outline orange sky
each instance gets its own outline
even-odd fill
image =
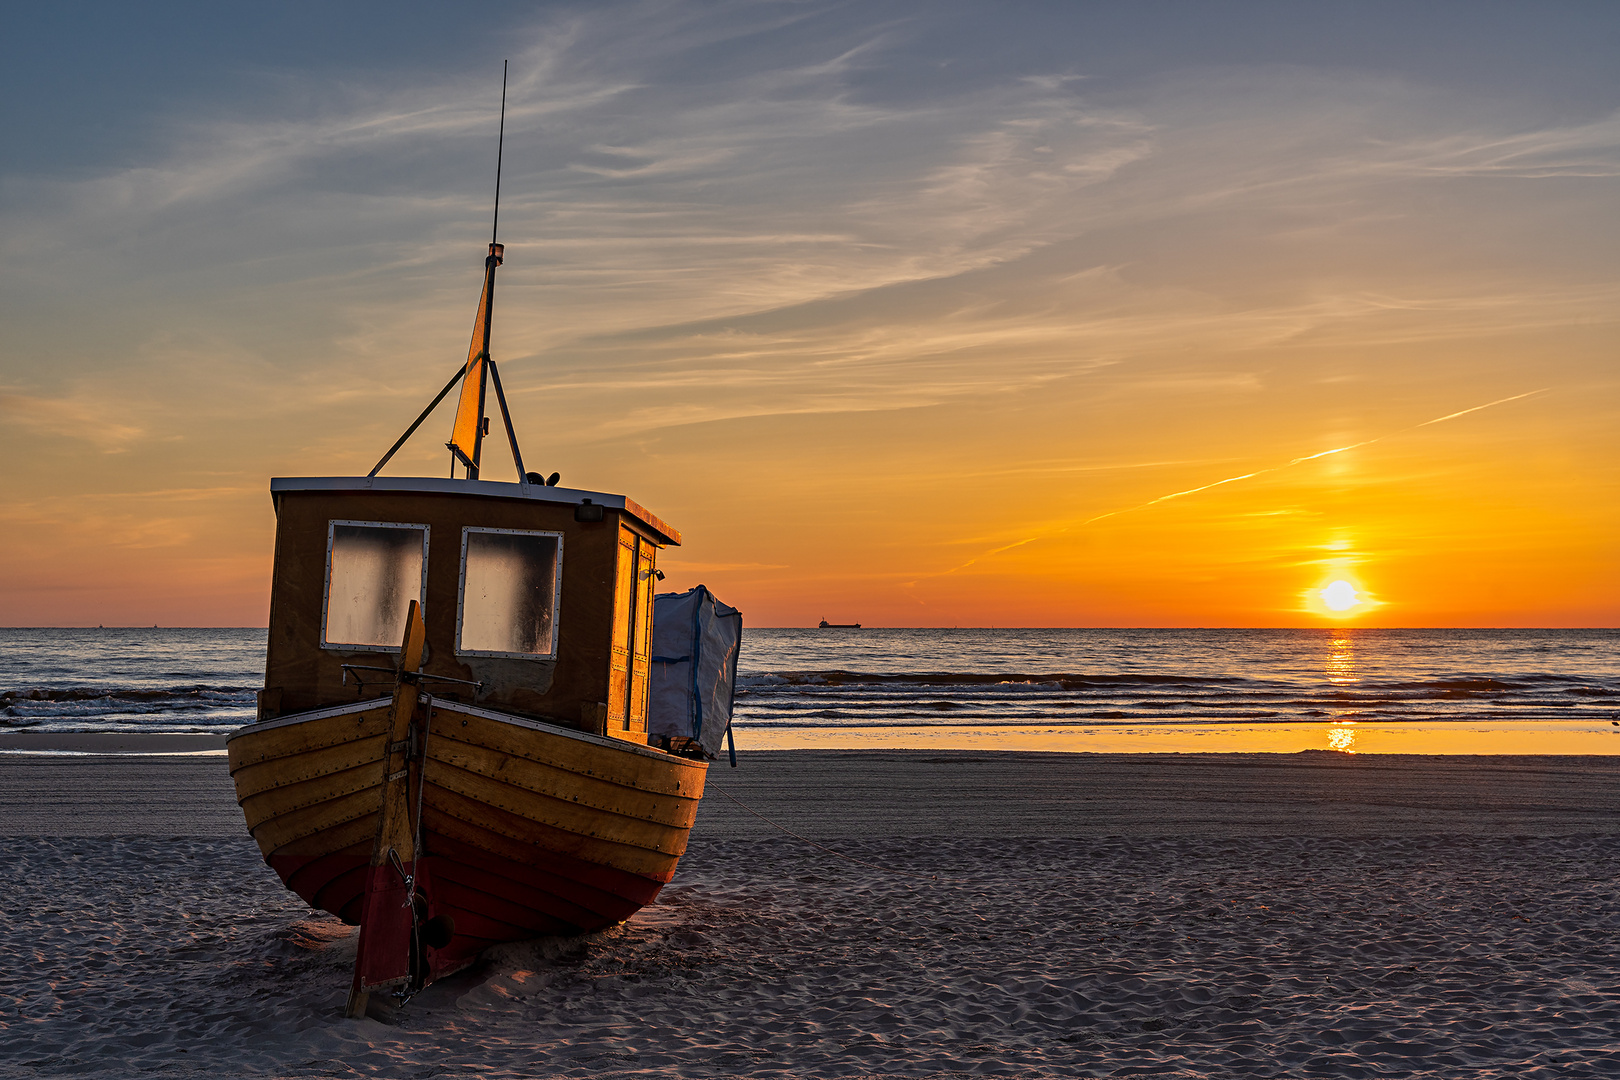
[[[633,31],[583,6],[514,29],[495,344],[529,468],[562,471],[564,485],[627,493],[686,532],[688,546],[664,554],[669,587],[705,582],[758,626],[858,620],[868,625],[1309,626],[1330,621],[1315,592],[1340,577],[1370,600],[1339,619],[1370,626],[1614,626],[1620,609],[1620,366],[1617,362],[1620,99],[1612,69],[1554,97],[1532,62],[1510,79],[1494,53],[1441,61],[1363,49],[1329,58],[1282,39],[1265,55],[1204,55],[1185,40],[1124,62],[1051,45],[1038,26],[1012,30],[998,59],[955,77],[901,78],[972,29],[961,9],[902,28],[854,13],[757,33],[752,52],[711,59],[735,28],[666,7]],[[284,62],[281,77],[129,105],[140,147],[58,167],[46,149],[8,174],[0,419],[0,625],[263,625],[273,528],[269,476],[364,474],[465,356],[488,229],[496,100],[487,71],[434,71],[419,60],[348,75]],[[388,471],[444,475],[447,405]],[[485,476],[508,478],[499,440]]]

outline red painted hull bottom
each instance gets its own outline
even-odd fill
[[[455,932],[441,948],[424,946],[426,983],[467,966],[484,950],[495,944],[539,937],[585,933],[615,925],[654,901],[668,878],[662,881],[536,848],[533,861],[519,862],[431,832],[424,836],[422,857],[403,869],[416,877],[417,892],[425,901],[416,914],[423,921],[448,915]],[[374,843],[370,841],[312,859],[276,854],[266,860],[286,885],[316,909],[327,911],[354,926],[362,922],[368,872],[376,873],[379,888],[395,887],[403,900],[403,880],[391,863],[374,869],[368,866]]]

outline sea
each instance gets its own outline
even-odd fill
[[[813,739],[844,730],[889,731],[888,745],[903,745],[909,731],[924,745],[931,730],[995,733],[998,729],[1155,730],[1309,723],[1443,726],[1505,723],[1620,730],[1620,629],[817,629],[746,629],[739,667],[734,728],[739,744],[784,745],[785,736]],[[264,629],[0,628],[0,731],[222,734],[253,719],[266,639]]]

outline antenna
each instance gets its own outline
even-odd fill
[[[466,362],[368,475],[375,477],[459,381],[463,382],[450,441],[446,445],[452,454],[451,480],[456,460],[465,466],[468,480],[478,480],[482,443],[489,424],[485,411],[486,378],[493,380],[520,483],[528,483],[515,432],[490,346],[495,270],[502,264],[504,249],[498,242],[499,199],[504,147],[504,119],[509,61],[503,61],[503,79],[492,239],[485,262],[484,286],[479,305],[477,319]]]
[[[506,100],[507,78],[507,69],[508,61],[503,60],[503,81],[498,145],[497,178],[495,193],[494,222],[492,228],[492,244],[498,241],[498,226],[500,185],[504,140],[504,115]]]

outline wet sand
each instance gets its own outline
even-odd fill
[[[0,755],[0,867],[7,931],[0,941],[0,1076],[888,1076],[1620,1076],[1620,899],[1620,761],[1610,758],[1427,758],[1326,755],[1085,755],[822,751],[744,754],[740,770],[716,766],[688,856],[658,905],[604,934],[507,946],[404,1006],[355,1023],[340,1017],[354,933],[284,892],[242,830],[222,758]],[[785,837],[720,793],[846,856]]]
[[[816,839],[855,837],[1290,836],[1445,834],[1474,835],[1547,835],[1620,829],[1620,757],[1348,755],[1335,753],[1099,755],[1021,752],[796,750],[742,752],[738,769],[715,763],[694,840],[772,837],[780,832],[727,797],[731,796],[782,827]],[[35,749],[46,754],[0,753],[0,835],[246,836],[223,758],[223,739],[212,736],[61,735],[0,738],[0,749]]]

